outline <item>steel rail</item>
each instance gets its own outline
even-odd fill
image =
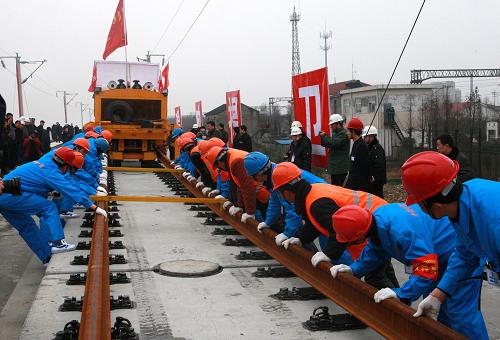
[[[111,339],[110,300],[109,265],[108,230],[108,224],[106,219],[102,215],[95,214],[89,262],[87,272],[82,312],[81,316],[79,334],[78,340],[107,340]],[[96,204],[101,208],[107,210],[109,204],[103,201]]]
[[[181,173],[185,172],[185,170],[181,170],[170,168],[144,168],[124,167],[113,167],[108,166],[104,167],[104,170],[110,171],[114,171],[135,172],[146,172],[163,173],[167,172],[172,173]]]
[[[118,201],[141,202],[163,202],[167,203],[171,202],[176,203],[201,203],[208,204],[206,203],[217,204],[222,204],[228,200],[224,199],[219,199],[203,197],[179,197],[157,196],[131,196],[120,195],[116,196],[89,196],[89,198],[95,201]]]
[[[336,279],[332,278],[330,272],[331,264],[323,261],[315,269],[311,264],[312,253],[304,248],[293,245],[287,250],[276,245],[274,238],[277,234],[268,228],[261,234],[256,230],[257,222],[253,220],[243,224],[240,220],[241,213],[234,217],[218,205],[207,203],[206,205],[248,239],[298,276],[322,293],[331,300],[355,316],[384,337],[392,339],[466,339],[463,335],[428,317],[413,318],[414,310],[396,299],[389,299],[377,304],[373,299],[376,289],[355,277],[348,274],[340,273]],[[173,174],[194,196],[203,197],[201,191],[181,176],[175,173]],[[158,158],[166,167],[170,167],[170,162],[164,154],[158,152]]]

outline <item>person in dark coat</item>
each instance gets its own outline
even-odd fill
[[[293,163],[301,169],[311,172],[311,160],[312,146],[309,138],[304,138],[304,134],[300,127],[291,127],[291,134],[292,142],[289,150],[285,156],[285,160]]]
[[[350,156],[350,165],[347,182],[345,187],[355,190],[359,190],[369,192],[371,188],[370,181],[372,177],[368,148],[361,136],[362,130],[364,126],[363,122],[357,118],[352,118],[347,125],[347,129],[349,130],[353,143]]]
[[[209,121],[206,125],[206,139],[210,139],[215,137],[217,138],[221,138],[220,132],[215,128],[215,122],[213,121]]]
[[[370,165],[372,176],[370,180],[371,189],[369,192],[382,198],[383,198],[383,186],[387,183],[386,166],[386,159],[385,152],[383,148],[378,141],[377,136],[378,130],[373,126],[363,128],[362,136],[364,140],[368,147]]]
[[[228,139],[228,135],[227,131],[225,131],[224,127],[224,123],[219,123],[217,128],[219,132],[220,136],[220,138],[223,142],[227,144]]]
[[[245,125],[241,125],[239,129],[239,133],[237,133],[233,142],[233,148],[238,149],[249,152],[252,152],[252,142],[251,138],[248,134],[247,132],[247,128]],[[235,127],[235,131],[236,133],[236,129]]]
[[[41,119],[39,126],[37,127],[38,135],[40,139],[41,143],[41,150],[44,154],[50,151],[50,136],[48,131],[44,127],[45,121]]]
[[[65,143],[69,141],[73,138],[73,134],[71,133],[70,128],[67,124],[66,126],[64,126],[61,137],[60,138],[63,143]]]
[[[459,163],[459,171],[457,176],[459,180],[463,183],[474,178],[475,178],[471,164],[466,156],[455,146],[454,141],[451,135],[447,134],[443,134],[436,138],[436,147],[438,152]]]

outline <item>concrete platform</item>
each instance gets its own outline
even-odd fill
[[[228,247],[221,244],[227,236],[215,236],[210,233],[215,227],[201,224],[205,219],[192,217],[197,213],[188,210],[189,206],[173,203],[150,203],[120,202],[119,210],[122,238],[127,250],[111,250],[110,254],[125,254],[128,264],[110,266],[111,271],[124,271],[132,279],[130,284],[111,285],[111,295],[129,295],[136,305],[133,310],[112,310],[112,324],[116,315],[128,318],[142,339],[301,339],[376,339],[381,337],[370,329],[334,333],[324,332],[309,332],[302,327],[302,322],[308,319],[315,307],[328,305],[331,313],[341,313],[341,309],[329,300],[311,301],[279,301],[268,296],[283,287],[307,287],[300,278],[257,278],[251,275],[259,267],[278,264],[274,260],[258,261],[238,261],[234,256],[243,250],[248,251],[256,247]],[[54,256],[40,285],[36,296],[23,328],[21,339],[50,339],[72,319],[80,320],[80,312],[57,312],[64,297],[83,296],[84,286],[67,286],[65,282],[70,273],[86,271],[86,266],[73,266],[69,264],[75,255],[87,255],[90,251],[77,251]],[[115,172],[116,192],[123,195],[172,195],[168,188],[152,173]],[[152,271],[153,267],[165,261],[196,259],[219,263],[224,269],[219,274],[198,278],[183,278],[162,276]],[[81,219],[69,220],[65,230],[67,240],[73,242],[91,239],[79,239]],[[484,289],[483,300],[489,298],[493,317],[499,313],[490,301],[499,301],[492,290]],[[400,280],[405,280],[402,266],[395,264]],[[490,331],[495,338],[500,337],[498,330],[492,327]]]

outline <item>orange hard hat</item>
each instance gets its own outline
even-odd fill
[[[190,154],[191,155],[196,154],[196,153],[200,154],[199,147],[197,144],[196,146],[191,149]]]
[[[73,167],[80,169],[83,167],[84,161],[84,156],[80,152],[74,151],[74,154]]]
[[[178,145],[181,150],[185,147],[190,144],[194,144],[194,140],[193,139],[188,137],[183,137],[185,138],[180,138],[178,142]]]
[[[224,147],[225,145],[225,143],[220,139],[216,137],[215,137],[208,140],[204,140],[199,142],[198,144],[200,149],[200,152],[202,155],[208,152],[212,147],[216,146],[220,147]]]
[[[76,146],[78,146],[82,148],[88,152],[90,152],[90,144],[88,140],[84,138],[77,138],[72,144]]]
[[[346,127],[347,129],[362,130],[363,130],[364,126],[363,122],[358,118],[352,118],[348,123]]]
[[[219,146],[213,146],[205,155],[205,157],[209,164],[214,164],[214,166],[217,160],[217,159],[224,149],[225,148],[223,148]]]
[[[89,131],[85,133],[85,138],[98,138],[99,136],[98,134],[92,131]]]
[[[84,128],[85,133],[86,132],[91,131],[93,131],[94,127],[95,126],[91,124],[87,124]]]
[[[185,137],[188,137],[192,139],[196,138],[196,135],[192,132],[188,131],[190,132],[186,132],[180,135],[179,137],[181,138]]]
[[[459,170],[459,165],[457,161],[452,160],[446,156],[434,151],[424,151],[416,154],[409,158],[402,166],[402,182],[404,190],[407,192],[406,204],[411,205],[422,201],[431,197],[440,192],[446,195],[452,189],[454,182]]]
[[[371,213],[366,209],[356,205],[348,205],[343,207],[342,207],[332,215],[332,224],[335,231],[337,241],[342,243],[353,242],[364,236],[368,231],[371,225],[373,217]]]
[[[109,130],[104,130],[101,132],[101,136],[109,143],[111,142],[113,135]]]
[[[67,165],[72,166],[74,159],[74,150],[66,146],[65,146],[56,150],[54,154],[54,158],[57,163],[61,166],[65,165],[60,162],[61,161]]]
[[[284,185],[292,182],[297,179],[301,177],[302,170],[294,164],[290,162],[284,162],[277,164],[272,173],[273,190],[276,190]]]

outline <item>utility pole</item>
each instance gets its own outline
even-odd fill
[[[80,106],[81,118],[81,126],[83,130],[84,123],[83,116],[83,112],[87,109],[89,105],[82,102],[79,102]]]
[[[162,66],[164,65],[165,57],[165,55],[163,54],[151,54],[150,51],[147,51],[146,58],[143,59],[143,58],[136,57],[137,61],[141,61],[149,63],[151,63],[151,57],[162,57]]]
[[[77,95],[77,93],[69,93],[65,91],[61,90],[62,91],[56,91],[56,96],[57,98],[59,93],[63,93],[64,112],[65,118],[65,124],[67,124],[67,106]],[[72,96],[69,100],[68,102],[67,98],[68,96]]]
[[[33,61],[21,61],[21,57],[17,52],[15,56],[0,56],[0,61],[3,68],[6,68],[4,61],[1,59],[15,59],[16,67],[16,81],[18,96],[18,103],[19,117],[23,117],[24,115],[23,95],[22,84],[26,83],[33,75],[47,60]],[[38,63],[40,64],[29,76],[22,80],[21,69],[21,64],[33,64]]]
[[[327,57],[328,51],[329,50],[332,48],[332,45],[328,43],[328,38],[329,40],[332,36],[332,31],[326,31],[326,26],[324,32],[320,32],[320,38],[323,39],[323,43],[324,44],[320,45],[320,49],[324,51],[325,55],[325,67],[328,67],[328,61]]]

